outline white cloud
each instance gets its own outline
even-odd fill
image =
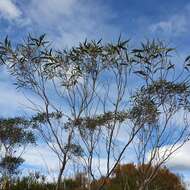
[[[26,168],[29,170],[33,168],[38,168],[38,171],[41,171],[47,175],[48,179],[53,180],[51,179],[56,179],[57,176],[59,171],[59,161],[56,155],[50,150],[46,144],[38,144],[38,146],[29,146],[26,151],[23,157],[25,160],[25,165],[29,166]],[[107,159],[105,158],[100,157],[100,158],[95,157],[93,160],[92,166],[94,175],[97,177],[98,177],[105,174],[107,169]],[[69,162],[64,175],[67,176],[72,175],[74,171],[73,172],[72,164],[73,163]],[[111,164],[113,166],[115,162],[111,158],[110,162],[110,166]],[[81,161],[78,162],[84,166],[86,166],[85,165],[82,159]]]
[[[51,40],[55,42],[58,47],[63,47],[63,45],[71,46],[81,41],[85,40],[85,38],[94,39],[94,38],[98,39],[103,38],[107,39],[111,37],[113,40],[113,34],[118,35],[120,34],[116,26],[111,25],[111,20],[116,17],[116,16],[109,7],[105,6],[101,1],[75,0],[42,0],[40,1],[36,0],[32,0],[25,9],[27,8],[26,17],[39,29],[41,33],[47,33]]]
[[[29,165],[28,166],[25,170],[29,170],[30,171],[33,167],[35,172],[36,168],[38,168],[37,170],[42,172],[43,173],[47,176],[47,179],[51,181],[56,179],[58,174],[59,168],[59,162],[57,158],[54,154],[54,153],[50,151],[47,145],[42,144],[35,147],[28,147],[23,157],[25,160],[25,164]],[[167,165],[169,168],[181,173],[185,170],[187,172],[190,168],[190,162],[188,156],[190,143],[188,143],[179,151],[174,155],[172,157],[169,161],[168,159]],[[105,158],[94,158],[93,161],[93,171],[96,177],[100,177],[98,176],[103,175],[106,173],[107,159]],[[67,169],[66,174],[66,175],[70,176],[67,174],[73,174],[72,168],[71,164]],[[115,161],[111,160],[110,159],[110,164],[113,165]],[[127,163],[124,160],[123,163]]]
[[[102,38],[105,40],[112,40],[117,39],[121,31],[119,29],[112,21],[117,17],[116,13],[107,5],[105,5],[102,1],[74,0],[31,0],[27,3],[22,3],[22,1],[14,0],[0,0],[0,16],[9,20],[14,20],[14,24],[10,24],[8,28],[10,32],[12,31],[16,24],[19,27],[25,27],[26,31],[38,35],[43,33],[47,33],[49,41],[53,41],[55,46],[59,48],[63,48],[66,46],[70,46],[75,45],[79,42],[83,41],[87,38],[91,40],[94,39],[100,40],[98,39]]]
[[[190,141],[188,141],[188,142],[174,153],[169,158],[165,164],[166,166],[176,173],[183,176],[184,178],[184,182],[186,183],[187,187],[188,190],[190,190],[189,172],[190,168],[189,150],[190,148]],[[162,149],[160,150],[164,152],[168,147],[165,146],[161,148]]]
[[[190,141],[187,141],[181,148],[180,145],[182,144],[176,144],[172,149],[172,151],[175,150],[169,157],[166,161],[165,165],[171,169],[179,172],[188,171],[190,170],[190,160],[188,156],[189,155]],[[158,157],[154,157],[156,158],[154,159],[158,158],[159,161],[159,157],[162,161],[162,158],[166,158],[170,153],[170,148],[172,148],[168,145],[167,145],[160,148]],[[150,158],[150,153],[148,153],[147,156],[147,160],[151,159]]]
[[[25,152],[22,157],[23,157],[25,161],[24,164],[24,168],[23,173],[24,175],[31,171],[36,172],[34,171],[39,171],[44,174],[47,178],[48,181],[54,181],[57,177],[59,169],[59,163],[57,158],[55,154],[51,151],[50,150],[46,144],[39,144],[36,146],[28,146]]]
[[[10,0],[1,0],[0,3],[0,15],[6,19],[8,19],[12,20],[20,17],[22,13],[21,12],[19,8]]]
[[[23,94],[18,92],[14,89],[16,87],[12,85],[12,86],[7,84],[6,86],[1,86],[0,89],[0,105],[1,111],[0,116],[3,117],[13,117],[16,115],[21,115],[25,112],[23,111],[27,111],[26,107],[27,108],[32,108],[33,106],[26,98]],[[32,101],[39,105],[39,100],[29,95],[28,95]],[[30,112],[33,110],[31,109],[27,110]]]
[[[156,22],[151,24],[149,27],[149,31],[155,33],[153,32],[158,32],[159,34],[163,34],[169,36],[177,36],[182,35],[188,32],[190,25],[189,19],[190,13],[190,5],[188,2],[183,8],[178,10],[178,12],[173,13],[175,14],[170,14],[166,17]]]
[[[42,105],[39,99],[26,92],[26,95],[25,95],[17,90],[15,85],[13,85],[14,80],[9,75],[5,70],[1,68],[0,71],[0,107],[1,111],[0,113],[0,117],[12,117],[21,115],[27,112],[31,114],[32,113],[32,109],[30,108],[34,108],[34,105],[28,101],[27,97],[28,98],[34,102],[35,102],[36,105]]]
[[[43,144],[40,144],[36,146],[32,146],[28,147],[23,157],[26,161],[26,164],[37,167],[40,169],[41,167],[41,169],[49,171],[54,172],[58,171],[58,160],[54,153],[51,151],[50,150],[47,145]]]
[[[78,0],[40,0],[42,1],[36,0],[32,0],[30,6],[29,12],[34,20],[38,22],[40,22],[40,20],[42,20],[46,23],[48,22],[50,23],[57,22],[60,16],[68,16],[72,14],[74,10],[76,5],[78,4],[77,1]],[[43,17],[38,17],[41,15],[43,15]]]
[[[184,146],[171,156],[172,157],[168,160],[167,165],[169,167],[176,170],[180,171],[187,170],[187,171],[190,170],[190,160],[188,154],[189,156],[190,142],[187,142]]]
[[[188,18],[184,15],[176,15],[169,18],[170,19],[160,21],[151,25],[149,28],[151,32],[162,32],[169,35],[178,35],[187,31]]]

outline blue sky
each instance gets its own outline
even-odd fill
[[[11,37],[22,39],[29,32],[37,35],[43,33],[47,33],[50,39],[57,42],[57,45],[61,47],[77,43],[79,41],[83,40],[87,37],[89,39],[97,39],[102,38],[105,40],[114,40],[121,34],[125,37],[133,40],[134,41],[152,37],[165,39],[179,48],[184,48],[189,44],[188,33],[188,29],[190,26],[188,19],[190,15],[190,3],[186,0],[178,1],[150,0],[138,1],[140,0],[112,1],[108,0],[102,1],[78,0],[80,1],[72,0],[40,0],[42,1],[34,0],[2,0],[0,9],[1,17],[0,24],[1,28],[0,37],[3,38],[7,34]]]
[[[138,42],[150,38],[157,38],[162,39],[172,46],[177,48],[178,55],[181,62],[184,56],[190,54],[190,40],[189,36],[190,28],[190,2],[187,0],[119,0],[106,0],[102,1],[98,0],[95,1],[91,0],[0,0],[0,39],[4,39],[7,34],[15,43],[21,41],[29,32],[34,35],[39,35],[46,33],[48,37],[55,47],[59,48],[70,47],[85,39],[86,38],[90,40],[95,39],[103,39],[103,41],[116,41],[120,34],[125,38],[131,39],[131,44],[134,45]],[[12,85],[12,81],[5,71],[1,71],[0,78],[0,98],[1,116],[13,116],[22,113],[22,104],[25,104],[24,96],[15,90]],[[188,179],[190,167],[190,162],[187,158],[190,146],[188,143],[175,158],[170,162],[169,166],[187,177]],[[41,162],[33,155],[36,153],[30,153],[27,158],[29,163]]]

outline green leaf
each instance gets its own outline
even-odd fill
[[[167,70],[174,69],[174,64],[170,64],[167,68]]]
[[[190,57],[189,55],[185,60],[185,62],[189,61]]]
[[[143,76],[147,76],[147,75],[144,71],[140,70],[141,71],[134,71],[135,74],[139,74]]]

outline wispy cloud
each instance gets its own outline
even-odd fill
[[[155,22],[154,19],[151,25],[150,23],[149,30],[151,33],[164,34],[164,35],[176,37],[176,36],[185,35],[188,33],[190,26],[189,18],[190,14],[190,4],[188,3],[185,5],[176,12],[174,12],[171,14],[160,16],[161,18]]]
[[[10,0],[1,0],[0,3],[0,16],[4,18],[9,20],[13,20],[19,18],[21,15],[22,14],[19,8]]]
[[[46,144],[38,144],[38,146],[32,146],[28,147],[23,157],[25,160],[27,165],[31,167],[38,167],[40,169],[46,170],[47,172],[49,171],[53,172],[57,172],[59,168],[58,163],[58,159],[52,151],[50,151],[50,150]]]
[[[46,144],[38,144],[38,146],[33,146],[28,147],[23,156],[25,160],[25,166],[26,170],[36,169],[36,168],[43,173],[45,173],[49,180],[53,180],[56,179],[59,172],[59,161],[56,155],[50,150]],[[102,157],[98,158],[99,157],[94,157],[92,162],[92,166],[93,172],[98,178],[101,175],[106,173],[107,168],[107,159]],[[73,162],[71,161],[67,163],[66,173],[65,174],[66,176],[70,176],[74,174],[73,167]],[[80,165],[84,167],[85,165],[84,160],[79,158],[78,161],[78,166]],[[110,163],[112,165],[114,165],[115,161],[111,158]]]
[[[170,19],[160,21],[151,25],[149,28],[151,32],[160,32],[170,35],[179,35],[187,31],[187,25],[188,27],[187,23],[188,25],[187,18],[186,19],[185,15],[176,15],[169,18]]]
[[[32,108],[34,108],[34,105],[27,99],[29,99],[37,105],[42,105],[39,99],[33,95],[27,92],[24,94],[21,92],[17,90],[15,85],[13,85],[14,81],[14,79],[10,76],[9,76],[8,72],[5,71],[5,69],[0,68],[0,107],[1,111],[0,113],[0,117],[10,117],[19,116],[23,115],[23,117],[26,113],[28,114],[32,114]]]
[[[189,156],[188,158],[189,152],[190,142],[187,142],[185,145],[174,154],[173,155],[168,161],[167,163],[168,167],[177,171],[185,171],[183,170],[189,171],[190,169],[190,163]]]
[[[10,36],[15,31],[15,27],[20,30],[20,28],[26,32],[39,35],[43,33],[47,33],[49,39],[54,42],[54,45],[60,48],[67,46],[71,46],[83,41],[87,38],[91,40],[92,39],[98,39],[103,38],[104,40],[113,39],[113,35],[116,39],[120,33],[119,27],[116,26],[113,21],[117,18],[117,15],[109,5],[105,4],[101,1],[75,0],[40,0],[42,1],[34,0],[30,0],[27,4],[23,1],[14,0],[0,0],[0,15],[9,21],[15,20],[13,24],[11,21],[7,27]],[[22,32],[19,34],[22,35]]]
[[[107,5],[100,1],[76,0],[40,0],[42,1],[35,0],[31,0],[28,4],[24,4],[21,6],[25,19],[28,20],[28,25],[31,29],[31,33],[47,33],[50,39],[55,42],[54,44],[59,47],[67,46],[71,46],[81,41],[85,41],[85,38],[94,39],[98,39],[102,38],[107,39],[111,39],[115,36],[119,36],[120,31],[116,25],[112,24],[114,19],[117,18],[117,14]],[[31,26],[36,26],[32,28]]]

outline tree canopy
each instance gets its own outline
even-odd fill
[[[36,114],[28,121],[41,136],[43,140],[57,157],[60,165],[56,189],[65,188],[61,182],[66,176],[66,169],[70,162],[80,161],[79,165],[87,172],[87,186],[89,190],[94,181],[98,182],[98,190],[102,190],[120,162],[128,157],[128,151],[133,145],[137,163],[141,166],[147,166],[138,168],[141,180],[138,184],[138,190],[148,189],[150,183],[155,179],[161,166],[179,149],[189,140],[189,122],[188,115],[190,110],[189,57],[183,61],[181,68],[175,61],[175,49],[167,46],[163,41],[155,40],[144,42],[134,48],[130,48],[130,41],[119,38],[117,42],[111,43],[103,43],[102,40],[96,41],[86,41],[71,49],[56,50],[46,39],[45,35],[35,38],[30,35],[23,42],[13,47],[8,37],[0,45],[0,54],[1,62],[15,79],[14,83],[20,91],[28,90],[40,99],[40,105],[29,99],[32,104]],[[104,172],[99,163],[94,170],[94,164],[103,157],[106,161]],[[175,124],[175,119],[181,112],[184,118],[179,125]],[[104,176],[100,181],[99,176]]]

